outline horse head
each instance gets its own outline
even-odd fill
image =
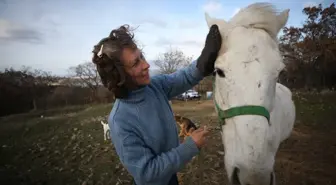
[[[278,47],[277,35],[280,30],[287,22],[289,13],[289,8],[278,14],[273,6],[267,3],[255,3],[241,10],[229,21],[210,17],[206,12],[205,17],[209,27],[214,24],[218,25],[222,38],[222,47],[215,63],[214,100],[219,117],[222,124],[222,139],[225,151],[225,166],[229,179],[232,184],[246,185],[266,185],[275,184],[275,177],[273,169],[276,153],[279,145],[279,141],[284,138],[281,134],[274,131],[280,125],[272,125],[275,118],[271,119],[276,105],[276,87],[278,75],[285,65]]]

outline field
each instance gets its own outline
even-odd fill
[[[97,105],[73,107],[10,116],[0,119],[0,180],[1,184],[80,184],[84,185],[95,184],[130,184],[131,179],[127,172],[120,163],[110,141],[104,142],[103,135],[103,130],[99,120],[105,119],[111,108],[111,104],[107,105]],[[327,185],[336,184],[336,138],[336,124],[333,116],[336,112],[336,94],[321,94],[295,94],[295,99],[297,111],[297,117],[295,127],[290,138],[281,145],[277,155],[275,169],[278,185],[307,185],[322,184]],[[178,174],[182,185],[196,184],[207,185],[226,184],[227,180],[225,174],[222,153],[223,149],[217,125],[217,119],[211,100],[203,101],[173,102],[173,111],[190,118],[201,125],[207,125],[211,130],[208,143],[201,153]]]

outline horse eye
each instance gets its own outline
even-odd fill
[[[224,78],[225,76],[224,72],[223,71],[223,70],[216,68],[215,71],[219,76]]]
[[[216,71],[215,69],[212,73],[212,76],[215,76],[216,75]]]

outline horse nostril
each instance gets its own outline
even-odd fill
[[[240,170],[238,169],[240,168],[235,167],[232,174],[231,178],[232,182],[233,185],[241,185],[240,181],[239,180],[239,176],[238,175]]]

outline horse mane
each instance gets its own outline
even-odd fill
[[[260,2],[261,3],[255,3],[246,7],[238,12],[230,21],[231,26],[235,27],[237,26],[250,27],[260,29],[262,29],[269,33],[274,39],[279,31],[278,27],[279,29],[278,23],[279,25],[279,19],[277,15],[278,12],[272,4]]]

